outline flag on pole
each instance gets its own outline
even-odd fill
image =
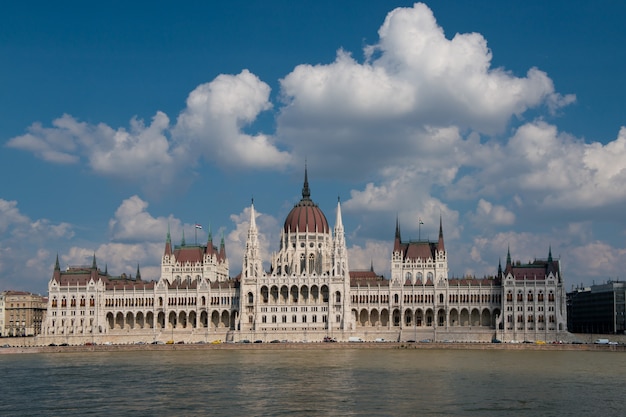
[[[203,229],[202,225],[196,223],[195,226],[196,229]]]

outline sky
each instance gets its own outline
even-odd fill
[[[389,278],[396,219],[404,240],[436,240],[441,218],[451,277],[494,275],[509,250],[513,259],[525,262],[552,255],[560,258],[567,289],[624,278],[626,267],[626,126],[625,27],[626,3],[619,1],[528,1],[520,2],[439,0],[423,3],[396,1],[211,1],[89,2],[61,0],[10,2],[0,15],[0,290],[46,292],[57,255],[61,266],[90,265],[94,253],[99,267],[114,275],[135,273],[139,266],[143,280],[158,279],[167,231],[175,244],[206,243],[209,231],[215,244],[224,238],[232,278],[239,274],[253,199],[266,267],[279,243],[279,233],[287,213],[300,199],[306,164],[312,199],[320,206],[333,228],[340,198],[351,270],[371,268]]]

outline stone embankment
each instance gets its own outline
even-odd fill
[[[352,342],[324,343],[320,342],[308,343],[291,343],[231,343],[209,344],[142,344],[108,345],[54,346],[6,347],[0,349],[0,354],[55,353],[98,352],[160,351],[226,350],[279,350],[294,349],[298,350],[323,349],[416,349],[481,350],[524,350],[547,351],[607,351],[626,352],[626,345],[566,344],[503,343],[446,343],[442,342],[432,343],[384,342]]]

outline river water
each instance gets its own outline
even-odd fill
[[[578,416],[584,415],[625,416],[626,354],[619,352],[473,350],[311,349],[268,350],[147,351],[0,355],[0,416],[203,416],[207,415],[240,416]]]

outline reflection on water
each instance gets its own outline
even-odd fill
[[[626,356],[621,352],[405,350],[340,349],[336,350],[260,350],[163,351],[53,354],[0,355],[0,367],[3,371],[0,381],[0,415],[52,415],[81,416],[85,415],[154,416],[234,415],[243,416],[268,415],[354,416],[359,415],[460,415],[464,416],[537,415],[545,416],[582,415],[623,415],[622,388],[626,382],[624,371]]]

